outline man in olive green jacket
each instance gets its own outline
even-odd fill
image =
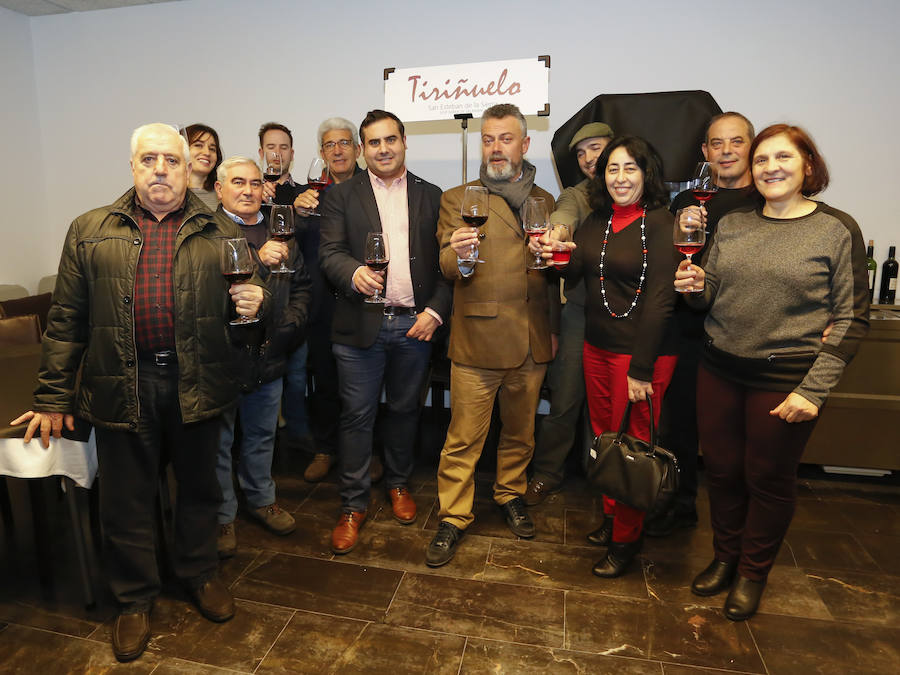
[[[63,249],[55,292],[43,341],[43,354],[33,409],[12,423],[29,422],[25,442],[39,429],[45,448],[51,435],[59,437],[63,425],[72,430],[75,415],[94,423],[101,479],[100,514],[105,540],[107,576],[120,608],[112,633],[113,652],[122,662],[139,657],[149,640],[149,614],[160,587],[154,543],[154,507],[160,471],[171,459],[178,485],[173,568],[195,599],[201,614],[216,622],[232,618],[235,604],[227,588],[217,578],[217,510],[222,497],[215,471],[221,413],[236,401],[237,385],[230,375],[231,353],[227,331],[232,303],[239,315],[255,316],[265,297],[258,278],[229,287],[220,268],[222,240],[241,236],[236,225],[226,218],[213,215],[187,188],[191,157],[185,140],[169,125],[151,124],[136,129],[130,145],[134,188],[110,206],[92,210],[71,224]]]

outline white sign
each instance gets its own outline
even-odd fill
[[[549,55],[536,58],[402,69],[385,68],[385,109],[395,114],[405,122],[453,119],[455,115],[468,113],[477,118],[486,108],[499,103],[512,103],[518,106],[524,115],[549,115]]]

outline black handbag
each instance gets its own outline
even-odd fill
[[[589,482],[603,494],[634,508],[649,513],[662,513],[668,508],[675,496],[678,486],[679,470],[677,460],[672,453],[656,445],[656,429],[651,398],[647,395],[647,402],[650,407],[650,444],[626,433],[632,407],[632,402],[627,403],[618,432],[605,432],[595,438],[587,455],[585,468]]]

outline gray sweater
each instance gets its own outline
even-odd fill
[[[779,391],[793,391],[820,407],[853,356],[868,328],[868,299],[865,248],[859,227],[852,217],[821,202],[812,213],[798,218],[776,219],[763,216],[760,209],[735,211],[723,217],[706,265],[706,285],[704,293],[686,298],[691,305],[711,307],[703,327],[708,337],[704,363],[720,376],[754,387]],[[821,335],[831,320],[835,325],[823,345]]]

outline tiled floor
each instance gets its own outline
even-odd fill
[[[598,503],[580,479],[569,479],[563,491],[532,511],[539,533],[532,542],[514,539],[490,499],[491,476],[479,475],[475,520],[452,563],[435,571],[423,565],[424,550],[437,525],[435,463],[418,468],[411,485],[421,514],[413,526],[394,523],[379,489],[373,494],[373,518],[363,527],[360,545],[348,556],[332,556],[327,543],[340,504],[334,482],[309,485],[300,478],[304,464],[299,458],[279,457],[279,502],[297,516],[298,530],[287,538],[274,537],[243,517],[238,521],[239,554],[221,568],[238,601],[236,618],[221,626],[204,620],[174,584],[159,598],[152,616],[153,637],[145,655],[133,664],[117,665],[108,642],[114,610],[107,594],[90,612],[81,606],[74,554],[62,524],[53,547],[55,584],[40,589],[23,533],[4,529],[0,607],[0,671],[7,673],[98,673],[125,671],[161,673],[596,673],[682,675],[690,673],[890,673],[900,671],[900,491],[895,480],[869,483],[803,478],[797,512],[757,616],[745,623],[731,623],[721,614],[722,597],[701,599],[690,594],[689,583],[711,556],[708,502],[701,493],[699,528],[665,539],[647,540],[639,563],[619,580],[600,580],[589,571],[604,550],[587,545],[583,535],[598,523]],[[59,504],[49,514],[65,525],[65,512]]]

